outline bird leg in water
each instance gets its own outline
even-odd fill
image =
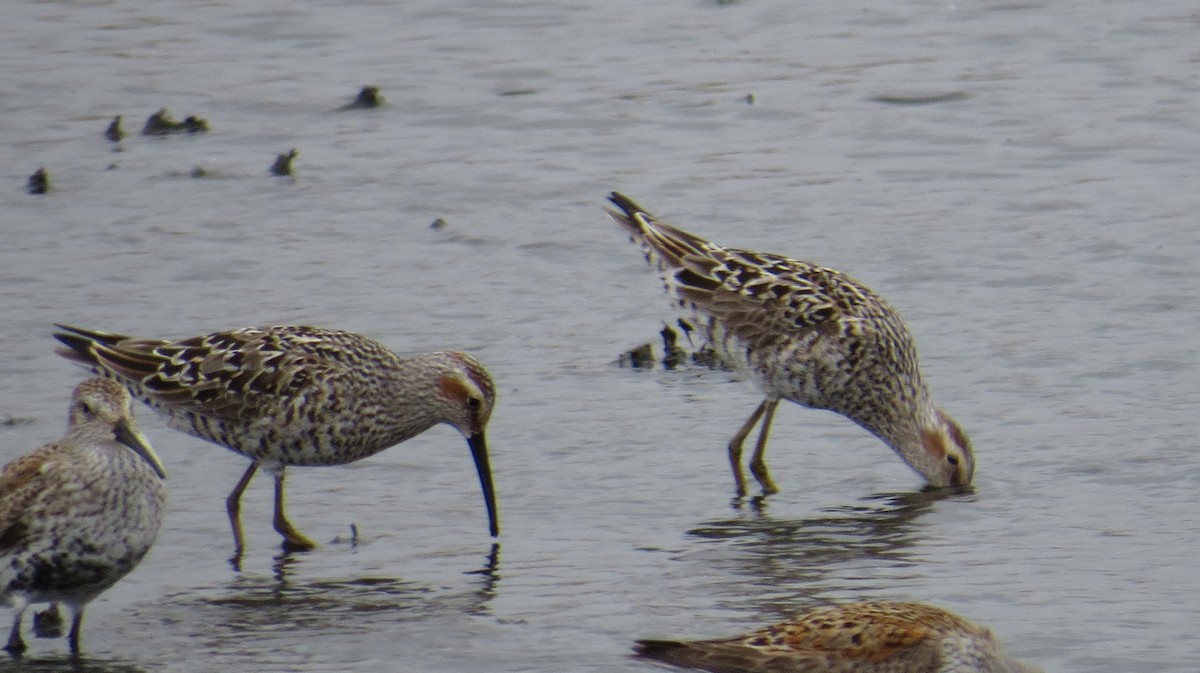
[[[763,400],[750,417],[729,442],[729,457],[736,484],[736,493],[738,498],[744,497],[746,493],[745,482],[741,464],[742,446],[746,437],[766,410],[769,400]]]
[[[72,655],[78,655],[80,651],[81,633],[81,629],[84,606],[73,607],[73,613],[72,625],[69,634],[69,641],[70,651]]]
[[[284,489],[285,485],[283,468],[281,467],[275,478],[275,505],[274,524],[275,530],[285,538],[283,543],[286,550],[291,551],[306,551],[316,548],[316,544],[297,530],[287,518],[285,512]]]
[[[21,603],[15,612],[14,621],[10,635],[4,649],[14,655],[18,655],[28,649],[21,636],[21,624],[25,610],[28,606],[28,603]]]
[[[779,404],[779,400],[764,401],[765,412],[755,450],[749,465],[752,473],[761,486],[764,494],[778,493],[778,489],[769,475],[764,458],[764,454],[770,427],[776,410]]]
[[[235,543],[235,552],[234,559],[240,559],[244,549],[244,539],[240,519],[240,500],[249,483],[258,469],[258,463],[253,461],[228,497],[226,503]]]

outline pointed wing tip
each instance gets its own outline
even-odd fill
[[[631,199],[619,192],[614,191],[608,197],[609,201],[619,209],[605,208],[605,212],[616,222],[636,241],[644,238],[646,225],[654,219],[647,211]]]
[[[92,351],[93,342],[85,336],[73,331],[69,332],[53,332],[53,337],[66,347],[55,348],[56,354],[70,361],[87,365],[94,364],[95,357]],[[71,329],[65,327],[62,329]]]
[[[53,323],[57,331],[52,334],[57,339],[65,343],[69,340],[107,345],[129,339],[125,335],[86,329],[62,323]]]
[[[627,217],[632,217],[637,214],[646,212],[643,208],[630,198],[619,192],[613,190],[608,197],[609,201],[622,210]]]

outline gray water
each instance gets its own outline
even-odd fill
[[[489,429],[503,532],[494,548],[465,442],[446,426],[350,467],[292,470],[288,488],[293,522],[324,545],[310,554],[282,555],[270,523],[270,480],[254,481],[242,507],[249,544],[240,572],[232,569],[224,498],[246,465],[244,458],[171,430],[141,406],[137,416],[170,470],[171,509],[155,549],[129,577],[90,606],[84,633],[85,667],[101,671],[652,671],[626,656],[634,638],[730,635],[833,600],[925,600],[990,625],[1015,653],[1056,672],[1196,672],[1200,535],[1198,271],[1200,191],[1200,17],[1193,2],[793,2],[640,1],[165,2],[11,2],[0,25],[0,421],[0,458],[6,461],[62,434],[69,389],[83,374],[53,354],[52,321],[164,338],[264,323],[306,323],[363,331],[402,353],[455,347],[477,355],[497,378],[500,400]],[[760,508],[734,505],[724,444],[759,401],[752,387],[726,371],[620,369],[617,355],[650,340],[671,316],[657,281],[600,207],[616,188],[667,220],[719,242],[818,261],[852,273],[889,298],[911,323],[936,397],[971,433],[979,456],[975,493],[938,499],[882,444],[841,417],[788,405],[778,414],[768,459],[782,491]],[[161,107],[210,121],[207,136],[138,138],[144,118]],[[34,640],[22,668],[64,669],[66,642]],[[367,83],[380,86],[388,106],[373,111],[333,112]],[[266,174],[276,154],[298,148],[295,180]],[[24,194],[25,178],[45,165],[55,188],[45,197]],[[117,113],[131,134],[116,151],[100,134]]]

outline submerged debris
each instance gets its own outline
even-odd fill
[[[159,136],[183,133],[193,134],[198,133],[206,133],[209,129],[207,121],[194,115],[190,115],[182,122],[178,122],[171,117],[167,108],[162,108],[148,118],[140,133],[144,136]]]
[[[359,531],[356,523],[352,522],[349,527],[350,532],[348,538],[338,534],[331,540],[331,544],[338,544],[349,543],[352,548],[356,548],[359,542]]]
[[[48,173],[44,167],[41,167],[27,179],[27,188],[30,194],[45,194],[51,190],[51,185]]]
[[[674,327],[665,324],[660,331],[664,354],[661,361],[664,369],[673,369],[689,363],[702,368],[728,370],[733,368],[715,350],[707,341],[697,344],[693,339],[692,334],[700,334],[696,327],[680,317],[676,322],[679,332]],[[656,362],[651,344],[647,343],[621,354],[618,361],[619,366],[637,368],[652,368]],[[679,331],[683,334],[687,347],[681,344]]]
[[[36,422],[37,419],[32,417],[16,417],[9,415],[2,421],[0,421],[0,426],[7,427],[15,427]]]
[[[125,137],[125,133],[121,126],[122,117],[118,115],[113,118],[104,133],[104,137],[114,143],[119,142]]]
[[[189,115],[181,125],[183,130],[188,133],[207,133],[209,129],[207,121],[194,115]]]
[[[710,346],[705,346],[692,352],[691,356],[691,360],[694,365],[711,369],[730,370],[734,368],[728,363]]]
[[[446,227],[448,223],[444,218],[439,217],[434,220],[430,225],[430,229],[442,229]]]
[[[676,347],[681,359],[686,358],[694,365],[711,369],[718,369],[729,370],[733,368],[730,363],[724,360],[707,340],[697,343],[701,335],[694,325],[680,317],[676,323],[685,336],[691,350],[690,355],[683,347]],[[668,333],[670,334],[671,344],[674,345],[675,341],[673,330],[668,326],[664,326],[664,344],[667,344]],[[693,334],[697,334],[697,340],[693,340]]]
[[[655,361],[652,348],[650,343],[645,343],[626,352],[621,354],[618,360],[618,364],[622,367],[626,367],[638,369],[645,369],[653,367]]]
[[[45,639],[55,639],[63,636],[65,632],[64,625],[64,619],[57,603],[52,603],[49,607],[42,611],[34,613],[32,626],[35,637]]]
[[[274,163],[269,169],[272,174],[278,176],[293,176],[292,162],[298,155],[298,150],[294,148],[287,153],[278,155]]]
[[[384,100],[379,94],[379,86],[368,85],[362,87],[356,98],[351,102],[338,108],[339,111],[353,110],[358,109],[371,109],[379,107],[383,104]]]
[[[951,91],[947,92],[923,93],[904,94],[900,93],[884,94],[871,97],[870,101],[884,104],[910,106],[926,105],[963,100],[969,98],[970,94],[964,91]]]
[[[659,331],[663,341],[663,348],[664,352],[663,361],[663,366],[668,369],[673,369],[680,364],[687,361],[687,352],[677,344],[678,337],[675,331],[668,325],[664,324],[663,329]]]
[[[162,108],[148,118],[143,127],[141,133],[143,135],[165,135],[171,133],[181,125],[170,117],[169,113],[166,108]]]

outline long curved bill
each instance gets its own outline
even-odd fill
[[[489,521],[489,529],[492,537],[497,537],[499,532],[498,516],[495,499],[495,493],[486,445],[485,433],[482,431],[467,438],[479,477],[487,510]]]
[[[129,447],[141,458],[147,462],[163,480],[167,477],[165,470],[154,450],[148,441],[129,419],[121,419],[115,426],[114,436],[117,441]]]

